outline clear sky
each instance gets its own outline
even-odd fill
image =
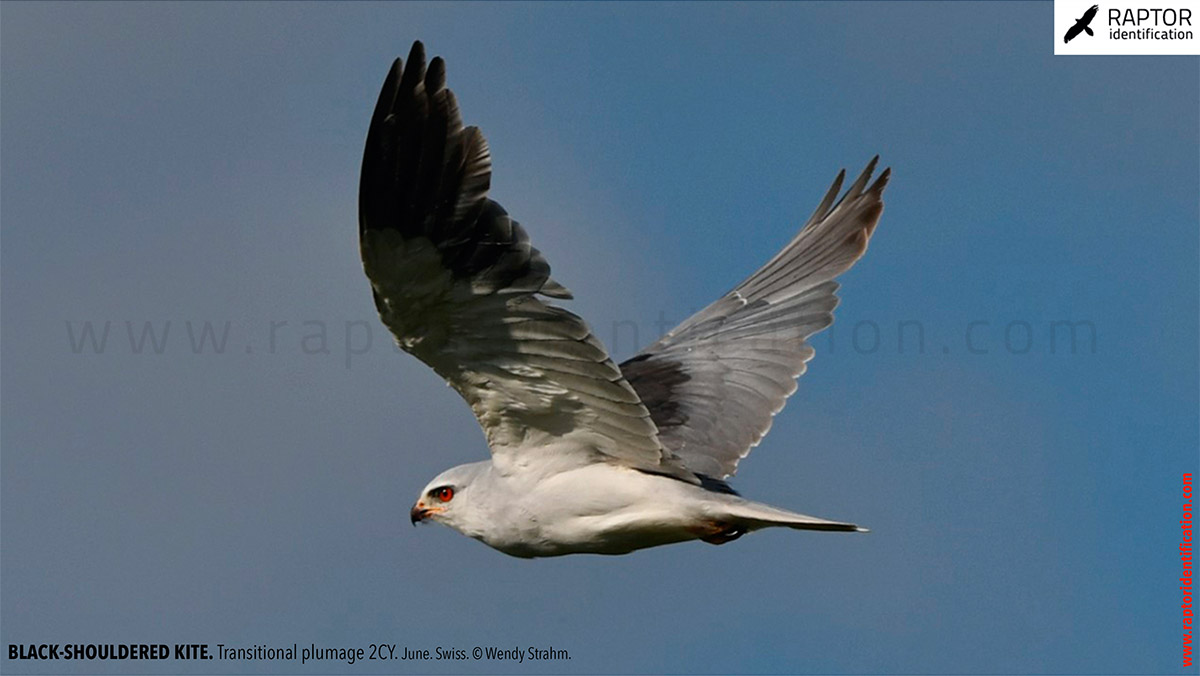
[[[0,7],[0,219],[2,223],[0,623],[3,672],[152,671],[274,672],[773,672],[1142,673],[1181,671],[1181,474],[1198,470],[1198,195],[1200,191],[1200,68],[1196,57],[1052,57],[1052,4],[1047,3],[664,4],[13,4]],[[733,285],[787,242],[841,167],[857,172],[876,152],[894,172],[882,221],[866,257],[843,278],[842,306],[795,396],[733,482],[748,497],[873,528],[869,535],[767,531],[719,548],[696,542],[614,557],[513,560],[442,527],[410,528],[407,513],[419,490],[440,470],[488,453],[467,407],[418,361],[394,351],[375,315],[356,249],[357,176],[367,121],[388,64],[417,38],[444,58],[467,123],[480,125],[494,150],[493,196],[523,223],[577,300],[571,304],[620,358]],[[532,663],[10,662],[10,642],[364,646],[552,646],[570,651],[570,662]],[[82,342],[84,322],[110,333],[104,347]],[[196,351],[204,321],[226,340]]]

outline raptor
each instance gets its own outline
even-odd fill
[[[450,468],[427,483],[410,512],[412,522],[436,521],[514,557],[540,557],[578,553],[621,554],[648,547],[691,540],[720,544],[767,527],[832,531],[865,531],[854,524],[808,516],[741,497],[725,481],[764,436],[815,352],[807,339],[833,322],[838,277],[863,255],[882,212],[888,169],[872,183],[877,157],[843,193],[844,172],[840,173],[805,225],[779,253],[740,284],[618,367],[581,318],[552,302],[571,299],[525,231],[488,193],[493,166],[480,130],[463,124],[440,57],[428,63],[418,41],[405,63],[397,58],[386,78],[368,129],[361,176],[359,226],[362,259],[379,314],[400,347],[430,366],[468,403],[485,434],[491,459]]]

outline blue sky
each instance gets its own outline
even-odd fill
[[[569,663],[165,663],[183,672],[404,672],[1173,673],[1182,670],[1178,547],[1182,473],[1197,471],[1200,139],[1200,68],[1196,57],[1052,57],[1051,3],[549,4],[3,4],[0,25],[0,312],[0,643],[91,642],[449,646],[551,646],[571,652]],[[865,259],[843,278],[843,305],[792,401],[733,481],[748,497],[873,528],[869,536],[767,531],[720,548],[693,542],[614,558],[511,559],[443,528],[409,528],[406,511],[425,482],[448,466],[487,457],[470,411],[420,363],[393,350],[375,316],[356,250],[357,172],[368,118],[388,63],[416,39],[444,58],[467,123],[481,126],[494,152],[493,196],[525,225],[602,340],[621,358],[733,285],[785,244],[841,167],[857,172],[876,152],[894,170],[882,222]],[[4,673],[162,671],[162,663],[13,662],[3,655]],[[205,321],[227,338],[222,353],[192,349]],[[102,351],[77,343],[85,321],[111,330]],[[146,321],[161,344],[136,346]]]

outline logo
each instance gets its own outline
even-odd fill
[[[1094,36],[1093,32],[1089,26],[1099,11],[1098,5],[1092,5],[1075,23],[1067,32],[1064,37],[1064,43],[1068,43],[1082,32],[1086,32],[1087,35]]]
[[[1054,0],[1053,29],[1045,35],[1053,44],[1053,52],[1057,55],[1200,55],[1200,0],[1103,0],[1103,7],[1095,0]]]

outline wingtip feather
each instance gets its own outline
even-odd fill
[[[843,199],[843,201],[855,199],[861,195],[874,171],[879,159],[879,155],[875,155],[872,159],[847,191],[846,195]]]
[[[425,77],[425,53],[423,45],[420,41],[415,41],[410,51],[407,61],[407,66],[403,72],[402,83],[402,87],[408,91],[416,87],[417,83],[423,81]]]
[[[431,93],[441,91],[445,86],[446,78],[444,61],[440,56],[433,58],[429,64],[424,78],[426,90]]]
[[[821,220],[826,216],[837,197],[844,182],[846,173],[845,169],[841,169],[837,176],[818,206],[808,220],[806,225],[810,225]]]
[[[891,173],[891,168],[887,166],[868,190],[868,192],[880,195],[886,187],[890,179]]]
[[[419,40],[415,40],[411,46],[408,61],[411,62],[418,62],[423,64],[425,60],[424,44]]]

